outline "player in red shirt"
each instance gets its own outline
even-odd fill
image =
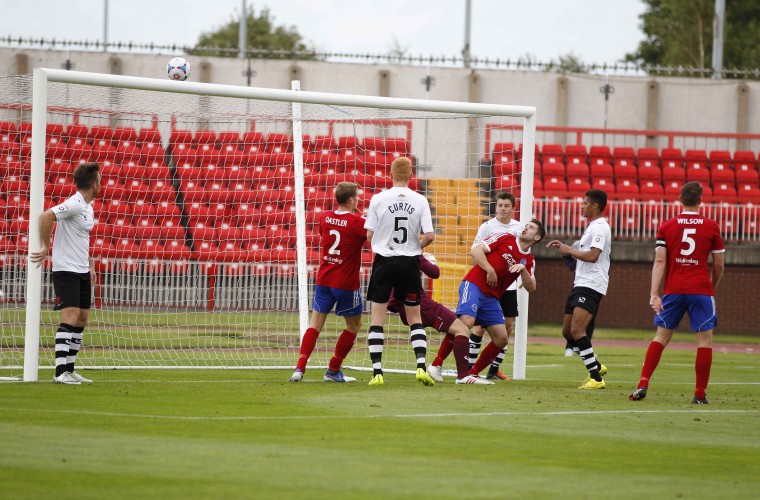
[[[652,273],[650,305],[655,313],[656,334],[647,351],[638,386],[628,398],[634,401],[642,400],[646,397],[650,379],[660,360],[663,351],[671,339],[684,314],[688,311],[692,331],[696,332],[697,354],[695,363],[696,383],[693,404],[709,404],[705,394],[709,379],[712,360],[712,333],[717,324],[714,291],[723,275],[725,247],[716,222],[697,213],[703,196],[700,182],[692,181],[682,186],[680,197],[684,209],[681,214],[663,223],[658,231],[656,243],[656,254]],[[713,258],[712,272],[709,271],[708,259],[711,253]],[[664,282],[664,295],[660,297]]]
[[[534,258],[530,251],[532,246],[543,239],[545,231],[541,222],[534,219],[526,224],[519,238],[507,233],[493,235],[472,248],[471,253],[476,265],[466,274],[459,288],[459,301],[456,312],[460,319],[468,328],[472,328],[476,321],[489,333],[491,341],[481,353],[468,375],[475,377],[494,360],[501,350],[507,346],[508,338],[503,311],[499,300],[510,284],[520,277],[525,291],[532,292],[537,288],[534,276]],[[464,378],[459,374],[457,383],[476,383]],[[477,378],[484,383],[493,383]]]
[[[361,327],[361,315],[363,311],[363,305],[360,289],[360,277],[361,251],[366,240],[367,232],[364,228],[365,219],[353,213],[358,208],[359,198],[357,184],[349,182],[339,182],[335,190],[335,197],[339,206],[337,210],[323,212],[319,222],[319,230],[321,238],[320,266],[317,275],[313,308],[310,325],[304,334],[301,342],[299,358],[295,369],[290,379],[291,383],[302,381],[308,360],[316,344],[317,339],[325,323],[328,313],[335,307],[336,315],[345,317],[346,328],[341,334],[337,342],[334,355],[324,376],[324,381],[343,382],[354,382],[356,378],[345,376],[341,370],[342,362],[353,346],[357,334]]]

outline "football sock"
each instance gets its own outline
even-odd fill
[[[414,353],[416,358],[417,368],[426,369],[426,361],[427,341],[426,332],[424,329],[423,325],[418,323],[410,326],[410,336]]]
[[[455,336],[452,343],[457,371],[457,379],[464,379],[469,373],[469,343],[467,337],[463,336]]]
[[[373,367],[373,375],[383,374],[382,367],[382,357],[384,341],[383,328],[382,326],[370,326],[368,337],[368,346],[371,360]]]
[[[658,365],[665,347],[664,345],[655,341],[650,342],[650,343],[646,353],[645,360],[641,372],[640,380],[637,388],[648,387],[650,379]]]
[[[494,360],[501,350],[491,341],[486,347],[481,354],[473,366],[470,370],[469,373],[473,375],[477,375],[487,366],[494,361]]]
[[[296,369],[305,373],[306,365],[318,339],[319,333],[315,328],[308,328],[304,334],[301,343],[299,356]]]
[[[712,359],[712,348],[701,347],[697,349],[697,354],[695,364],[696,378],[695,397],[701,399],[705,399],[705,391],[709,381]]]
[[[600,365],[596,358],[590,341],[587,336],[584,336],[575,340],[575,344],[579,349],[581,357],[592,378],[597,381],[601,381],[602,379],[599,371]]]
[[[84,327],[74,327],[72,331],[72,336],[70,344],[70,349],[68,353],[67,358],[66,371],[74,371],[74,367],[77,355],[81,347],[83,337],[83,333]]]
[[[55,375],[56,377],[61,375],[67,371],[67,360],[71,347],[72,333],[75,327],[65,323],[60,323],[57,331],[55,335]]]
[[[454,343],[455,339],[454,335],[450,334],[446,334],[442,341],[436,357],[432,363],[432,366],[442,366],[443,361],[448,357],[454,348]],[[466,337],[461,337],[464,338],[466,341]]]
[[[342,363],[354,345],[357,334],[348,330],[343,330],[336,344],[334,355],[329,362],[329,370],[337,371],[341,369]]]
[[[482,335],[477,335],[471,332],[469,340],[469,363],[471,366],[474,365],[479,355],[483,337]]]
[[[489,374],[495,374],[498,372],[503,361],[506,353],[509,347],[506,347],[499,352],[494,360],[491,364],[489,370]]]

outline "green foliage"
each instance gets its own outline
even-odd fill
[[[564,74],[569,73],[588,73],[588,69],[584,65],[583,61],[577,56],[573,52],[560,56],[557,61],[552,60],[546,68],[546,72],[552,72]]]
[[[645,37],[635,52],[627,53],[624,60],[646,65],[710,69],[712,63],[714,0],[644,0],[647,10],[640,16]],[[723,67],[727,69],[741,69],[750,70],[760,67],[760,0],[727,0],[724,27],[724,44]]]
[[[306,44],[295,26],[275,26],[275,20],[267,7],[263,8],[257,16],[251,7],[247,14],[247,41],[249,50],[262,51],[254,54],[255,57],[274,59],[285,58],[292,58],[294,53],[313,52],[311,48]],[[239,39],[239,22],[238,18],[232,18],[228,23],[211,32],[203,33],[200,37],[194,49],[190,51],[190,55],[206,55],[236,57]],[[315,59],[314,54],[299,54],[298,59]],[[225,49],[232,49],[227,51],[209,50],[201,50],[206,48]]]

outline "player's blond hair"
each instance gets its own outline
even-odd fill
[[[407,182],[410,180],[412,173],[412,163],[410,159],[406,157],[397,157],[392,163],[391,167],[391,171],[392,177],[394,181]]]
[[[343,181],[338,183],[335,189],[335,198],[339,205],[344,205],[348,202],[351,197],[356,197],[358,192],[358,185],[353,182]]]

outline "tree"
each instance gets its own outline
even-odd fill
[[[251,6],[246,14],[247,30],[247,42],[249,50],[259,50],[267,52],[258,55],[264,58],[292,58],[294,52],[300,52],[298,58],[303,59],[316,59],[313,49],[306,45],[295,26],[274,26],[274,18],[267,7],[263,8],[257,17]],[[211,32],[201,34],[197,43],[190,53],[194,55],[212,55],[228,57],[233,57],[237,56],[239,37],[239,19],[233,17],[228,23]],[[203,49],[236,49],[227,51],[203,50]]]
[[[714,0],[643,0],[648,8],[640,17],[645,38],[634,53],[627,53],[624,60],[646,65],[711,69],[712,63]],[[726,7],[724,25],[724,43],[723,68],[730,69],[752,70],[760,67],[760,0],[726,0]]]

